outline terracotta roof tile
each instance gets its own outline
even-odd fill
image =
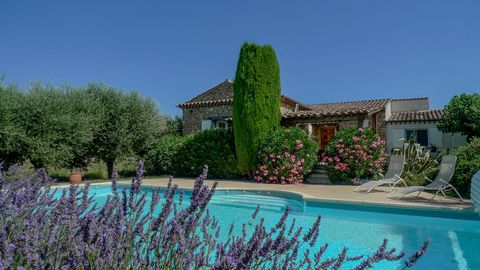
[[[220,106],[231,105],[233,102],[233,81],[229,80],[225,80],[225,81],[204,92],[188,101],[184,103],[176,105],[178,106],[176,107],[185,108],[210,107],[215,106]],[[282,103],[288,103],[292,105],[299,104],[301,110],[310,110],[310,108],[294,99],[284,95],[282,95]]]
[[[233,98],[233,87],[232,89],[233,82],[229,80],[226,80],[221,83],[206,91],[186,102],[178,105],[177,106],[181,108],[185,108],[206,107],[215,106],[228,105],[232,104]]]
[[[438,121],[442,118],[443,114],[443,110],[439,109],[441,110],[429,110],[413,111],[399,112],[393,113],[388,121],[389,122],[421,122]]]
[[[356,114],[371,113],[383,109],[390,100],[388,99],[380,99],[376,100],[370,100],[358,101],[346,102],[332,103],[320,104],[306,105],[312,110],[308,111],[302,111],[285,113],[283,116],[285,118],[308,117],[325,116],[336,115],[345,115]]]
[[[417,100],[427,100],[430,98],[426,97],[417,97],[415,98],[406,98],[392,99],[392,101],[402,101]]]

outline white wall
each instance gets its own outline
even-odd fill
[[[461,134],[457,133],[454,134],[450,133],[443,133],[444,148],[447,148],[452,149],[457,148],[465,144],[466,140],[466,136],[462,136]]]
[[[392,100],[391,103],[391,111],[392,113],[405,111],[408,111],[429,110],[429,102],[428,98],[424,98],[426,99],[422,99]]]
[[[386,106],[385,107],[385,120],[388,121],[388,118],[389,120],[392,114],[392,102],[388,102]]]
[[[401,138],[405,138],[405,129],[428,129],[428,134],[429,144],[433,144],[440,149],[449,149],[456,148],[465,144],[466,137],[459,134],[442,133],[436,126],[436,123],[397,123],[399,124],[391,123],[387,123],[387,151],[391,152],[390,151],[394,148],[400,148],[403,146],[403,142],[400,141]]]

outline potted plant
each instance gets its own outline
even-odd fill
[[[80,170],[78,169],[72,169],[70,174],[69,176],[69,180],[71,184],[80,184],[82,181],[82,174]]]
[[[72,160],[68,165],[70,169],[71,173],[70,172],[69,179],[70,183],[74,184],[78,184],[82,183],[82,171],[88,166],[89,160],[87,159],[83,159],[79,157]]]

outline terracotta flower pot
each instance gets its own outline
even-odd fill
[[[75,184],[80,184],[82,181],[82,176],[80,172],[72,172],[69,177],[69,179],[70,183]]]

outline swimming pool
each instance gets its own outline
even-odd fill
[[[209,205],[210,212],[219,219],[220,226],[226,231],[231,223],[236,224],[234,233],[241,234],[241,225],[249,221],[255,208],[260,205],[259,216],[264,217],[267,227],[274,226],[287,206],[291,210],[289,220],[295,218],[298,225],[306,228],[310,227],[318,215],[322,216],[320,235],[318,246],[328,242],[329,246],[326,257],[334,257],[345,245],[349,246],[349,255],[366,254],[371,254],[380,246],[384,238],[390,239],[390,246],[405,251],[409,254],[416,250],[426,238],[431,238],[431,244],[428,252],[413,269],[480,269],[480,255],[478,251],[480,244],[480,218],[477,214],[470,211],[455,211],[424,209],[414,209],[321,201],[316,202],[304,201],[301,196],[285,192],[247,191],[217,190]],[[91,193],[95,195],[95,200],[101,204],[111,193],[110,185],[97,185],[91,187]],[[396,269],[403,265],[401,261],[394,264],[378,264],[375,269]],[[152,187],[142,187],[144,191],[149,191]],[[189,191],[185,189],[185,195],[188,200]]]

